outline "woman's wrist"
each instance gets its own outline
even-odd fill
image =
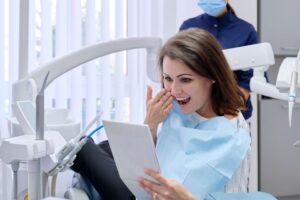
[[[149,123],[145,118],[144,124],[147,124],[151,132],[151,134],[153,138],[154,143],[156,143],[157,137],[157,129],[158,125],[156,124]]]

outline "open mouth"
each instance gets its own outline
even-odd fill
[[[184,105],[188,103],[191,99],[191,97],[187,97],[189,98],[176,98],[177,101],[179,105]]]

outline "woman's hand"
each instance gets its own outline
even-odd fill
[[[148,194],[153,197],[154,200],[197,200],[197,198],[189,192],[179,183],[175,180],[168,179],[163,177],[159,173],[149,169],[145,169],[145,173],[154,178],[157,182],[154,182],[144,178],[140,178],[139,183],[141,187],[143,187]]]
[[[149,85],[147,88],[147,101],[146,99],[147,107],[147,111],[144,123],[146,124],[150,127],[153,137],[154,135],[155,137],[158,124],[164,121],[172,107],[172,104],[173,98],[170,92],[168,92],[164,89],[158,92],[158,93],[153,99],[152,94],[153,90]]]

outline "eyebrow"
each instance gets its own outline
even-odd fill
[[[180,78],[182,76],[194,76],[191,74],[181,74],[176,76],[176,77]],[[168,74],[164,73],[162,74],[165,76],[170,76]]]

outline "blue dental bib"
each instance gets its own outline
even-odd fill
[[[169,114],[168,118],[164,121],[158,135],[156,150],[161,169],[162,175],[168,178],[175,179],[184,185],[188,190],[202,200],[208,193],[222,191],[224,187],[229,180],[240,165],[246,154],[250,146],[250,137],[248,132],[244,129],[234,125],[231,121],[223,117],[216,117],[209,119],[201,120],[201,117],[195,113],[193,114],[182,114],[177,105],[175,103],[173,109]]]

